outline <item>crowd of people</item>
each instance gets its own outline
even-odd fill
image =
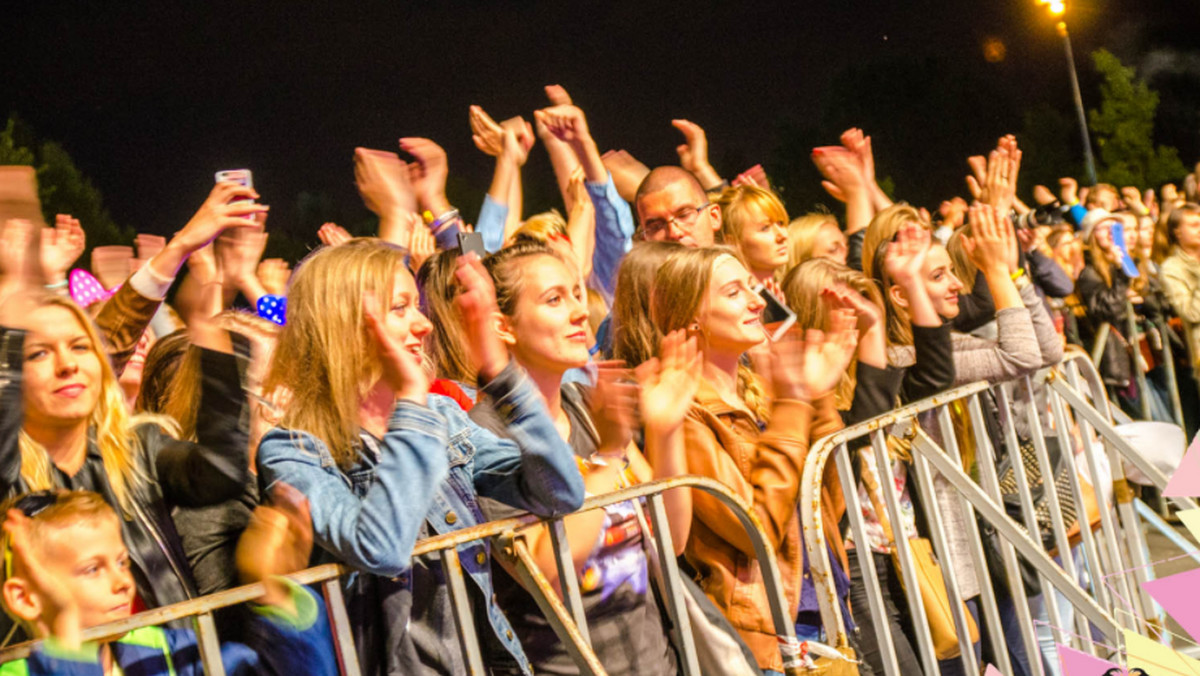
[[[380,219],[377,237],[353,237],[333,223],[319,229],[322,245],[294,266],[263,257],[268,208],[251,185],[220,181],[189,222],[169,239],[140,234],[133,249],[98,248],[85,271],[86,226],[65,215],[43,223],[31,168],[0,170],[1,469],[6,491],[3,596],[6,643],[45,638],[26,661],[0,666],[1,673],[197,673],[196,638],[187,627],[139,630],[100,645],[81,640],[84,629],[249,582],[265,582],[261,599],[217,614],[226,664],[267,673],[337,673],[320,597],[282,577],[312,564],[338,562],[355,571],[342,579],[359,660],[366,674],[467,674],[442,563],[437,555],[412,556],[417,541],[521,513],[562,518],[595,653],[610,674],[675,674],[679,659],[654,561],[657,541],[637,500],[576,514],[584,499],[657,479],[693,474],[718,481],[751,505],[766,531],[800,640],[827,642],[809,569],[797,499],[807,451],[823,435],[964,383],[1008,383],[1061,360],[1067,343],[1091,348],[1105,335],[1100,369],[1114,399],[1138,416],[1147,397],[1156,418],[1171,420],[1169,390],[1178,389],[1193,432],[1200,350],[1200,215],[1194,174],[1162,187],[1036,186],[1028,204],[1016,194],[1022,153],[1011,135],[967,163],[966,194],[923,209],[892,199],[876,182],[871,137],[854,128],[811,156],[844,213],[789,214],[761,166],[726,179],[711,165],[704,129],[677,119],[679,165],[647,168],[622,149],[603,153],[584,112],[560,86],[550,86],[548,107],[499,123],[476,105],[468,113],[475,146],[496,160],[493,180],[474,223],[446,199],[447,157],[430,138],[401,138],[398,152],[355,148],[354,173],[363,202]],[[831,462],[821,490],[822,527],[860,674],[884,672],[857,558],[873,556],[902,673],[922,672],[891,553],[897,539],[927,534],[926,511],[941,513],[959,592],[976,620],[982,586],[997,587],[1007,646],[975,644],[977,653],[1008,649],[1018,673],[1032,673],[1012,618],[1019,603],[1044,614],[1037,593],[1014,599],[1005,585],[976,575],[955,488],[935,475],[932,505],[921,505],[904,439],[890,440],[890,467],[852,447],[870,543],[850,538],[840,480]],[[735,514],[709,493],[675,488],[663,494],[671,544],[688,576],[685,588],[744,649],[751,672],[784,672],[763,576],[750,538]],[[487,540],[458,547],[485,662],[492,674],[573,674],[579,670],[531,591]],[[551,159],[564,208],[532,215],[523,214],[521,168],[539,140]],[[523,533],[540,573],[561,589],[551,532],[537,525]],[[890,478],[899,489],[902,523],[891,523],[874,487]],[[1079,448],[1077,430],[1058,430],[1042,415],[1047,434],[1064,453]],[[1178,340],[1173,384],[1156,342]],[[988,432],[1003,449],[996,402],[987,399]],[[940,653],[942,673],[963,673],[957,655]],[[936,440],[943,431],[929,419],[921,423]]]

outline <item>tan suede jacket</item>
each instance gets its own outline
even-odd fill
[[[843,427],[831,395],[811,405],[797,400],[775,400],[770,423],[762,433],[750,414],[725,402],[708,382],[703,382],[684,425],[689,472],[718,480],[753,506],[775,551],[789,609],[798,608],[803,573],[802,540],[798,508],[799,483],[810,442]],[[783,670],[765,586],[749,537],[734,514],[713,496],[693,490],[693,523],[684,556],[699,574],[699,584],[741,634],[763,669]],[[825,536],[845,563],[837,524],[845,507],[835,471],[826,472],[822,503]]]
[[[95,317],[95,323],[107,344],[105,346],[114,371],[119,377],[126,364],[136,351],[139,340],[153,318],[162,301],[149,299],[138,293],[127,281],[104,305]]]

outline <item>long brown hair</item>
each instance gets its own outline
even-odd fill
[[[433,328],[424,341],[425,352],[436,377],[473,384],[477,370],[464,343],[460,329],[461,323],[459,312],[454,300],[461,291],[455,275],[457,257],[462,252],[457,248],[437,252],[429,257],[418,270],[416,281],[420,290],[422,310],[431,323]]]
[[[618,270],[611,317],[612,355],[614,359],[622,360],[630,367],[635,367],[654,356],[662,336],[651,318],[650,304],[653,285],[658,270],[671,254],[682,249],[682,245],[672,242],[638,242],[622,259]]]
[[[382,307],[390,303],[396,276],[405,270],[403,249],[374,238],[357,238],[338,246],[318,249],[298,266],[289,284],[287,324],[282,329],[264,386],[265,394],[284,386],[292,395],[281,421],[283,427],[308,432],[322,441],[340,467],[346,469],[356,460],[360,426],[358,410],[362,400],[383,373],[375,346],[366,331],[362,304],[370,293]]]
[[[657,271],[651,296],[651,316],[661,335],[680,329],[689,329],[697,320],[704,308],[715,265],[722,256],[730,256],[741,261],[736,251],[727,247],[683,248],[672,253]],[[770,405],[761,381],[747,365],[739,363],[737,375],[738,394],[751,412],[762,422],[769,421]],[[699,330],[702,336],[706,328],[701,324]]]

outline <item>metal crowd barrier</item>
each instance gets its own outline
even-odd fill
[[[1025,651],[1035,676],[1045,674],[1035,623],[1019,567],[1023,561],[1033,569],[1054,640],[1106,658],[1120,645],[1123,627],[1162,637],[1154,603],[1139,587],[1150,574],[1142,525],[1122,469],[1122,459],[1141,469],[1161,491],[1168,480],[1116,431],[1102,381],[1085,351],[1074,349],[1058,366],[1004,385],[970,384],[895,410],[823,438],[810,449],[801,484],[801,507],[807,551],[827,633],[843,641],[843,626],[821,525],[820,490],[826,462],[836,461],[846,503],[846,512],[868,598],[868,607],[853,609],[858,616],[870,612],[886,675],[898,676],[900,671],[859,498],[859,487],[848,443],[866,437],[870,444],[859,453],[873,453],[881,478],[873,503],[882,504],[893,528],[912,631],[911,641],[926,674],[940,674],[932,637],[922,604],[911,548],[905,536],[886,438],[888,434],[911,439],[910,487],[924,505],[925,529],[941,564],[958,639],[962,666],[967,674],[980,674],[934,490],[935,472],[955,488],[965,520],[970,561],[980,581],[980,633],[996,648],[993,657],[1001,673],[1013,673],[1000,618],[996,585],[1002,585],[1013,604]],[[1021,506],[1017,521],[1006,511],[996,467],[998,459],[987,429],[981,397],[992,391]],[[1055,558],[1047,553],[1037,515],[1033,488],[1022,460],[1015,416],[1024,416],[1049,518]],[[1047,445],[1047,430],[1061,439],[1059,473],[1065,473],[1080,528],[1075,548],[1067,535],[1073,523],[1064,517],[1056,474]],[[950,405],[966,405],[979,477],[963,471]],[[996,530],[1002,570],[990,570],[978,521]],[[1099,523],[1094,533],[1080,477],[1085,477],[1097,498]],[[1112,483],[1113,506],[1105,505],[1100,487]],[[1084,467],[1076,466],[1074,434],[1079,437]],[[1191,499],[1172,499],[1181,510],[1196,506]],[[1112,477],[1102,474],[1101,458],[1108,459]],[[943,442],[939,446],[927,431],[935,426]]]
[[[1150,397],[1147,387],[1147,370],[1138,345],[1138,336],[1146,332],[1139,329],[1139,320],[1150,330],[1157,332],[1159,346],[1151,345],[1151,349],[1160,352],[1164,370],[1163,377],[1165,381],[1173,421],[1181,427],[1185,426],[1177,379],[1171,338],[1179,339],[1170,326],[1163,322],[1155,323],[1137,314],[1132,303],[1126,303],[1126,330],[1131,349],[1131,359],[1133,367],[1133,374],[1139,390],[1139,402],[1143,420],[1152,420]],[[1090,356],[1093,365],[1098,368],[1113,327],[1107,323],[1103,323],[1098,329]]]
[[[448,586],[461,648],[469,673],[480,676],[486,673],[457,547],[476,540],[493,538],[493,553],[511,563],[580,669],[582,675],[603,676],[606,672],[591,649],[577,577],[561,518],[543,520],[528,515],[481,524],[471,528],[418,541],[412,556],[439,553]],[[671,539],[662,493],[671,489],[701,490],[717,498],[736,515],[749,536],[762,572],[787,675],[800,676],[804,671],[798,658],[788,648],[796,645],[794,609],[790,609],[782,588],[774,551],[755,512],[738,496],[713,479],[686,476],[651,482],[586,499],[579,512],[591,510],[634,499],[644,499],[656,542],[664,580],[663,598],[680,656],[680,672],[689,676],[701,676],[688,615],[684,605],[684,590]],[[257,598],[263,592],[260,584],[244,586],[134,615],[129,618],[88,629],[82,634],[85,641],[111,641],[135,629],[193,617],[206,675],[225,676],[212,612]],[[305,585],[320,584],[324,596],[342,676],[360,676],[361,670],[342,594],[341,577],[354,570],[336,563],[309,568],[288,577]],[[543,524],[550,528],[563,594],[561,599],[535,564],[521,531]],[[0,651],[0,663],[27,657],[35,643],[29,641]],[[844,633],[840,646],[846,646]]]

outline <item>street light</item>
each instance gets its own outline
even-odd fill
[[[1083,106],[1070,39],[1065,22],[1061,20],[1056,25],[1057,33],[1062,37],[1068,66],[1068,72],[1070,79],[1083,147],[1086,177],[1090,185],[1095,185],[1097,181],[1094,158],[1090,142],[1085,110]],[[1038,5],[1047,5],[1049,13],[1054,16],[1060,16],[1065,13],[1066,8],[1065,4],[1066,0],[1038,0]]]

